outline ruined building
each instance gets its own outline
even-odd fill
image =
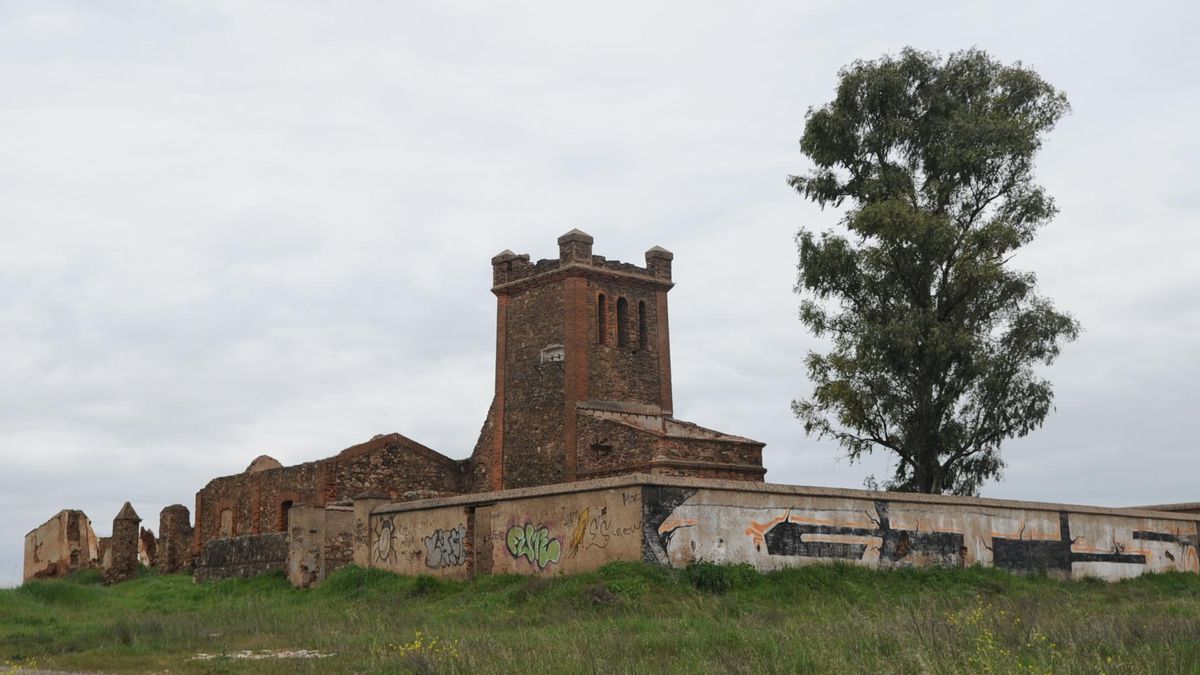
[[[559,258],[535,262],[506,250],[492,259],[497,312],[495,394],[474,450],[467,459],[454,460],[399,434],[380,435],[325,459],[287,467],[267,456],[257,457],[243,473],[214,479],[196,494],[196,526],[191,528],[186,507],[175,505],[161,512],[158,539],[142,528],[128,502],[114,521],[112,538],[96,539],[84,514],[66,510],[26,536],[26,578],[54,576],[102,564],[108,582],[134,577],[139,559],[166,571],[192,568],[196,581],[282,570],[297,586],[311,586],[348,563],[396,572],[462,579],[485,573],[556,574],[593,570],[614,559],[680,567],[698,561],[746,563],[762,571],[818,562],[839,561],[876,568],[987,565],[1006,570],[1114,580],[1152,572],[1200,572],[1200,506],[1185,504],[1129,509],[764,484],[760,443],[674,419],[668,316],[672,253],[657,247],[648,250],[644,267],[594,256],[591,237],[575,229],[559,238]]]
[[[763,480],[762,444],[673,419],[667,298],[671,283],[672,254],[659,246],[648,250],[645,268],[592,255],[593,237],[574,229],[558,239],[559,258],[535,262],[506,250],[492,259],[497,315],[495,395],[472,456],[456,461],[400,434],[381,435],[326,459],[285,468],[269,457],[259,457],[241,474],[214,479],[196,494],[195,553],[213,540],[287,530],[289,509],[300,505],[321,506],[342,502],[369,491],[379,491],[394,501],[549,484],[635,472],[759,481]]]

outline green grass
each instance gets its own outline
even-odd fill
[[[317,589],[295,590],[280,575],[196,585],[189,577],[148,575],[114,587],[101,586],[94,575],[28,584],[0,592],[0,664],[0,671],[33,667],[66,670],[206,672],[606,672],[1141,673],[1200,672],[1200,576],[1179,574],[1152,575],[1116,584],[1017,576],[984,568],[874,571],[848,565],[810,566],[761,576],[745,567],[702,565],[680,571],[616,562],[593,573],[557,578],[494,576],[467,582],[446,582],[427,577],[410,578],[352,567],[339,571]],[[334,654],[328,658],[194,659],[194,655],[301,648]]]

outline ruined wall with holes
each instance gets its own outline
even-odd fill
[[[470,496],[397,504],[375,504],[357,514],[366,535],[356,543],[356,557],[371,566],[405,574],[429,573],[461,579],[480,573],[550,574],[589,571],[613,560],[640,561],[681,568],[695,562],[747,563],[764,572],[806,564],[841,562],[875,568],[984,565],[1019,573],[1041,572],[1066,578],[1093,577],[1112,581],[1152,572],[1200,572],[1197,554],[1197,515],[972,498],[814,488],[729,481],[639,475],[493,493],[485,500]]]
[[[313,506],[300,506],[290,509],[287,541],[288,547],[286,573],[290,582],[296,587],[309,587],[318,583],[333,572],[351,562],[353,551],[354,512],[352,507],[342,506],[317,507]]]
[[[193,546],[196,551],[215,539],[286,531],[287,511],[291,506],[308,505],[322,506],[357,496],[368,490],[380,490],[395,500],[461,492],[464,464],[450,459],[398,434],[377,436],[369,442],[346,449],[334,457],[293,466],[263,466],[258,460],[242,474],[214,479],[196,495],[197,514]]]
[[[76,571],[98,566],[100,562],[99,542],[86,515],[82,511],[70,509],[60,512],[26,535],[24,546],[24,558],[23,581],[65,576]]]

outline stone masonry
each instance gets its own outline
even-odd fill
[[[191,554],[193,533],[188,508],[180,503],[165,507],[160,513],[158,548],[156,562],[156,566],[162,573],[174,573],[191,566],[193,558]]]
[[[176,504],[160,513],[159,538],[138,530],[139,520],[128,502],[115,522],[112,539],[98,544],[108,580],[117,581],[136,575],[140,542],[143,562],[172,573],[195,563],[206,578],[283,568],[287,554],[275,535],[287,536],[289,516],[294,507],[328,508],[366,494],[397,502],[560,483],[630,473],[763,481],[762,443],[674,419],[667,296],[672,287],[673,254],[657,245],[645,252],[645,267],[593,255],[593,237],[575,229],[558,238],[558,258],[534,261],[507,250],[492,258],[493,292],[497,300],[495,393],[471,457],[458,461],[397,433],[382,435],[323,459],[287,467],[267,455],[257,456],[242,473],[213,479],[195,496],[195,526],[189,526],[187,508]],[[325,513],[329,531],[340,532],[314,554],[305,551],[301,567],[320,576],[351,560],[356,533],[347,514]]]
[[[558,238],[559,258],[531,263],[528,256],[505,251],[493,258],[493,292],[497,297],[496,395],[480,443],[473,458],[473,477],[487,471],[487,490],[536,486],[632,472],[670,475],[763,481],[762,443],[674,420],[667,295],[672,287],[672,253],[656,245],[645,253],[646,267],[610,260],[593,254],[593,237],[574,229]],[[473,490],[485,489],[477,482]]]
[[[644,267],[593,255],[593,237],[575,229],[558,238],[559,258],[530,262],[529,256],[504,251],[493,258],[493,289],[497,302],[495,394],[471,458],[456,461],[399,434],[382,435],[327,459],[286,467],[266,455],[257,457],[242,474],[214,479],[197,494],[192,555],[201,555],[206,544],[228,538],[286,531],[289,510],[300,505],[321,507],[372,492],[396,501],[550,484],[635,472],[654,474],[763,481],[762,444],[674,419],[667,303],[674,255],[657,245],[646,252]],[[329,558],[349,555],[338,546]]]
[[[122,508],[114,519],[108,554],[110,561],[104,573],[104,581],[109,584],[124,581],[134,577],[138,574],[140,524],[141,520],[129,502],[125,502]]]

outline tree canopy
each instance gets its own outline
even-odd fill
[[[1037,294],[1035,274],[1011,269],[1009,259],[1057,213],[1052,199],[1033,179],[1034,157],[1045,135],[1069,109],[1066,97],[1021,63],[1005,66],[976,48],[941,57],[909,48],[898,55],[854,63],[841,70],[835,100],[808,112],[800,148],[816,166],[806,175],[789,177],[789,183],[802,195],[823,207],[845,205],[844,233],[800,231],[798,291],[802,296],[800,319],[817,335],[831,339],[831,352],[808,354],[806,365],[815,390],[809,399],[792,402],[808,433],[836,439],[853,461],[878,448],[895,454],[896,466],[886,488],[931,493],[975,494],[984,481],[1001,477],[1000,445],[1005,439],[1023,436],[1041,425],[1052,407],[1052,385],[1034,372],[1035,365],[1052,363],[1064,342],[1076,338],[1080,325]]]

